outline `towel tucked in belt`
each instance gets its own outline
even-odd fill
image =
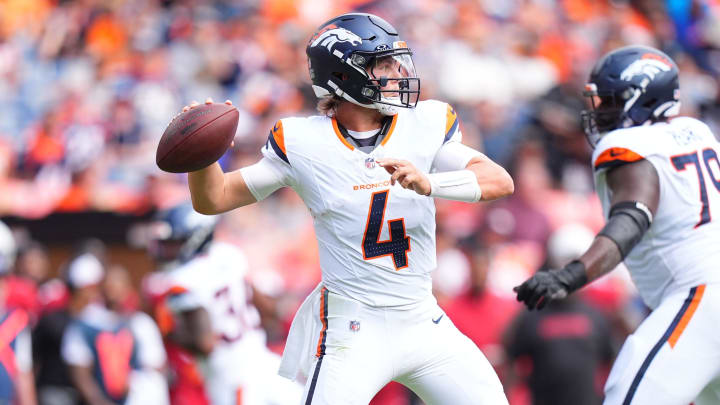
[[[311,367],[322,325],[319,315],[320,296],[322,288],[322,284],[318,284],[314,290],[308,295],[296,313],[291,326],[283,353],[278,374],[292,380],[303,380],[307,379],[306,373]]]

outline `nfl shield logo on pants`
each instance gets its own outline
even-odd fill
[[[360,322],[358,321],[350,321],[349,325],[349,329],[354,332],[358,332],[360,329]]]
[[[365,165],[367,169],[371,169],[375,168],[375,162],[374,158],[370,157],[365,159]]]

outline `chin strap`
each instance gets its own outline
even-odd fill
[[[382,114],[386,116],[392,116],[396,115],[399,111],[399,107],[394,105],[390,105],[381,103],[373,103],[374,108],[376,109]]]

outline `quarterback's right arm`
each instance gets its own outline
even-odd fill
[[[256,202],[256,200],[250,191],[240,171],[236,171],[228,173],[224,173],[220,165],[216,162],[206,168],[193,172],[188,173],[188,181],[193,207],[198,213],[209,215],[222,213],[243,206]]]
[[[279,120],[270,132],[268,140],[262,150],[264,156],[258,163],[225,174],[217,162],[204,169],[188,173],[188,182],[194,209],[199,213],[209,215],[218,214],[262,200],[278,189],[289,185],[290,175],[290,167],[285,150],[282,124]],[[192,108],[195,103],[185,108]],[[210,98],[207,102],[213,102]]]

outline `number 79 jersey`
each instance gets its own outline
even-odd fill
[[[262,152],[282,174],[285,186],[293,188],[302,199],[312,215],[319,251],[323,282],[329,290],[372,306],[399,306],[418,302],[431,294],[430,272],[436,267],[435,238],[435,208],[433,199],[403,188],[398,184],[390,186],[390,174],[376,163],[376,159],[385,157],[407,160],[422,172],[430,172],[437,152],[445,142],[460,142],[457,117],[452,107],[437,101],[422,101],[413,109],[402,109],[394,116],[381,143],[368,153],[362,152],[347,141],[334,119],[322,116],[283,119],[275,125]]]
[[[612,167],[644,159],[652,163],[658,174],[660,185],[660,196],[659,205],[651,226],[640,242],[627,256],[624,261],[641,296],[649,307],[655,308],[666,295],[678,290],[690,288],[705,283],[720,282],[720,248],[720,168],[719,163],[720,145],[706,125],[694,118],[678,117],[667,123],[657,123],[652,125],[615,130],[602,138],[593,154],[596,188],[606,217],[610,208],[611,190],[607,187],[606,172]]]

